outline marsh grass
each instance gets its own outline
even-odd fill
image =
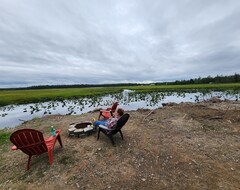
[[[199,91],[203,92],[205,91],[207,92],[215,90],[221,90],[219,91],[226,90],[239,90],[240,88],[240,83],[228,83],[224,84],[197,84],[179,85],[154,85],[140,86],[136,86],[126,87],[131,90],[135,90],[137,92],[147,92],[156,91],[160,91],[167,92],[165,91],[174,92],[182,92],[180,91],[189,92],[193,92]]]
[[[85,97],[90,97],[94,100],[99,96],[115,94],[121,92],[125,89],[133,90],[138,93],[145,92],[195,92],[199,91],[207,93],[210,91],[217,90],[221,91],[230,90],[234,90],[239,92],[240,88],[240,83],[229,83],[227,84],[202,84],[180,85],[156,85],[130,86],[108,87],[102,87],[80,88],[72,88],[50,89],[24,90],[0,90],[0,106],[4,106],[13,104],[23,104],[43,102],[50,101],[54,100],[61,101],[68,99],[77,99]]]
[[[43,102],[53,100],[59,100],[59,101],[67,99],[76,99],[82,97],[91,97],[108,94],[116,93],[120,92],[124,89],[120,87],[116,87],[112,88],[110,87],[108,88],[71,88],[55,89],[51,89],[29,90],[1,90],[0,93],[0,106],[3,106],[11,104],[23,104],[32,103]]]

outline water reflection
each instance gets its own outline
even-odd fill
[[[153,109],[162,106],[162,103],[175,102],[175,103],[186,102],[198,102],[209,99],[213,97],[217,97],[223,100],[227,99],[230,100],[239,100],[239,91],[226,91],[222,92],[206,91],[199,92],[195,91],[175,92],[147,92],[137,93],[133,91],[129,90],[125,90],[121,93],[113,94],[105,96],[88,97],[69,100],[53,101],[41,103],[22,105],[13,105],[2,107],[0,109],[0,129],[6,127],[14,127],[20,124],[24,121],[31,120],[32,118],[39,117],[46,115],[56,114],[67,115],[87,113],[87,112],[92,111],[97,108],[105,108],[111,106],[114,102],[119,101],[119,106],[126,110],[135,110],[141,108],[146,108]]]

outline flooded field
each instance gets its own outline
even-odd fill
[[[161,107],[163,103],[174,102],[174,103],[187,102],[198,102],[202,101],[207,100],[213,97],[217,97],[223,100],[239,100],[239,94],[235,92],[226,91],[222,92],[216,92],[212,91],[207,93],[199,92],[155,92],[137,93],[133,91],[129,90],[125,90],[121,93],[104,96],[97,96],[90,98],[83,98],[70,100],[56,101],[52,101],[40,103],[19,105],[13,105],[5,106],[0,108],[0,130],[6,127],[11,128],[15,127],[26,121],[39,117],[40,118],[46,115],[77,115],[95,110],[95,109],[104,108],[111,106],[114,102],[119,101],[119,106],[126,110],[136,110],[142,108],[154,109],[158,107]]]

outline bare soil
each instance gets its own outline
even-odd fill
[[[240,101],[223,101],[213,100],[209,102],[172,104],[154,110],[140,109],[136,111],[129,111],[130,119],[123,128],[124,141],[119,134],[115,135],[116,147],[112,146],[110,141],[102,132],[99,140],[96,139],[96,133],[80,138],[68,136],[67,131],[69,124],[75,122],[86,121],[93,117],[98,118],[98,112],[94,112],[75,116],[48,116],[29,121],[14,129],[9,130],[14,131],[20,128],[35,128],[43,132],[45,137],[50,136],[50,125],[62,130],[61,136],[64,147],[62,149],[57,141],[55,147],[53,165],[49,166],[47,154],[32,158],[29,172],[25,170],[28,156],[19,151],[10,151],[11,143],[0,146],[1,155],[0,160],[0,189],[99,189],[192,189],[207,189],[236,190],[240,188]]]

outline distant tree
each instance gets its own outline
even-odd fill
[[[240,82],[240,75],[236,73],[235,73],[233,78],[233,82]]]

